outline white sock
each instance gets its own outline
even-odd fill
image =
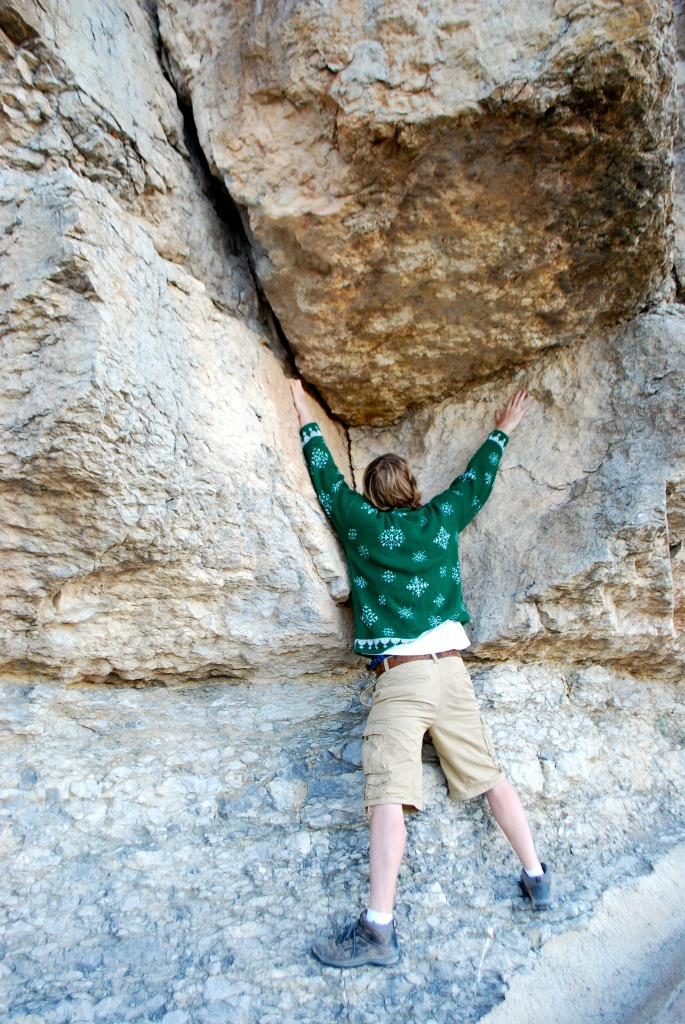
[[[523,869],[527,875],[531,878],[541,877],[544,873],[544,870],[541,864],[539,863],[531,868],[526,868],[525,865]]]
[[[393,913],[385,913],[377,912],[371,909],[367,909],[366,915],[366,919],[368,923],[379,926],[388,925],[393,921]]]

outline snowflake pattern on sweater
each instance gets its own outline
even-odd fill
[[[391,549],[400,547],[404,539],[404,534],[398,528],[392,527],[381,532],[380,537],[380,542],[382,546]]]
[[[312,454],[312,464],[318,468],[325,466],[329,459],[328,453],[324,450],[320,448],[316,448]]]
[[[370,607],[364,605],[362,612],[362,621],[368,626],[372,625],[377,622],[378,616],[374,613]]]
[[[466,471],[455,478],[450,486],[419,509],[406,508],[387,511],[377,509],[349,487],[336,466],[318,426],[313,423],[302,428],[301,438],[314,488],[344,547],[350,573],[352,602],[355,621],[355,651],[365,655],[382,654],[387,648],[409,641],[446,620],[469,622],[469,616],[463,601],[459,560],[458,535],[487,500],[494,483],[501,456],[509,438],[500,431],[493,431],[470,461]]]
[[[434,539],[434,543],[438,545],[444,549],[446,549],[450,538],[450,534],[444,527],[440,527],[439,531]]]
[[[417,576],[415,576],[406,584],[406,589],[411,591],[416,597],[420,597],[425,590],[429,587],[429,583]]]

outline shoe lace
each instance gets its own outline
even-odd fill
[[[356,946],[356,942],[358,934],[359,921],[354,921],[343,928],[336,939],[336,945],[341,946],[352,939],[352,948],[354,953]]]

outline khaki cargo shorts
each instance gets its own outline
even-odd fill
[[[381,804],[399,803],[410,809],[423,810],[421,744],[427,730],[430,734],[448,783],[450,793],[455,799],[463,800],[482,794],[497,785],[504,777],[495,755],[491,734],[482,720],[470,677],[461,658],[454,657],[406,662],[383,672],[375,684],[373,705],[363,734],[362,761],[365,774],[365,809]]]

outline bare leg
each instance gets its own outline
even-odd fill
[[[403,812],[401,804],[374,805],[370,810],[370,909],[380,913],[392,913],[397,879],[405,847],[406,835]]]
[[[505,834],[524,867],[531,869],[537,865],[538,859],[526,814],[516,791],[508,780],[504,779],[486,794],[493,815]]]

